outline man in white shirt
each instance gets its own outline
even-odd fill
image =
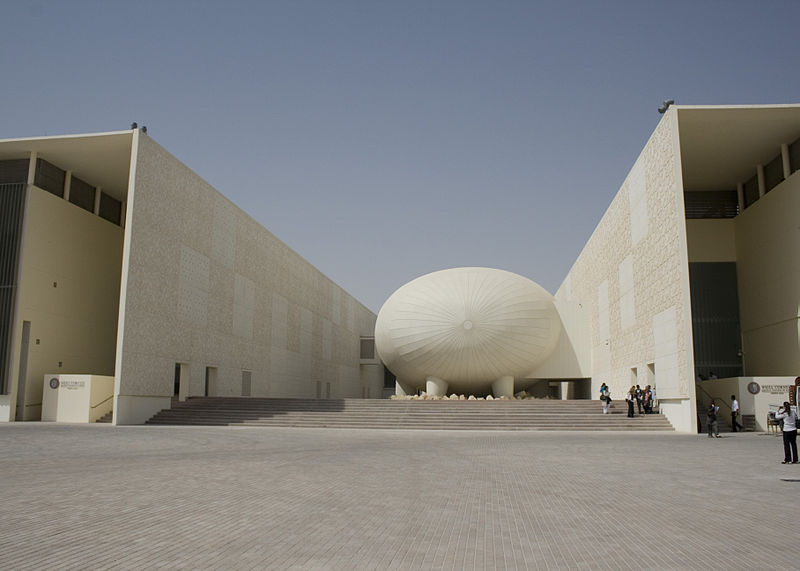
[[[737,426],[740,432],[745,432],[744,426],[739,423],[737,419],[739,412],[739,404],[736,399],[735,395],[731,395],[731,422],[732,432],[737,432]]]

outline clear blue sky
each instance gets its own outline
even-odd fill
[[[422,274],[444,268],[471,265],[503,268],[525,275],[554,293],[595,227],[659,119],[656,107],[667,97],[686,104],[800,103],[798,30],[800,3],[796,1],[484,1],[228,1],[77,1],[37,2],[17,0],[4,3],[0,20],[0,138],[120,130],[135,121],[148,126],[150,135],[272,232],[375,312],[399,286]]]

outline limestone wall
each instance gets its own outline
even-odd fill
[[[363,396],[363,381],[376,385],[368,391],[375,396],[381,394],[382,379],[377,375],[362,376],[359,367],[359,336],[372,336],[376,316],[148,137],[140,134],[135,138],[128,202],[116,374],[117,423],[141,422],[173,395],[175,365],[182,362],[188,381],[180,396],[204,395],[207,367],[211,367],[209,394],[223,396],[243,395],[243,372],[250,372],[250,396],[303,397],[330,396],[334,398]]]
[[[800,254],[800,233],[798,227],[797,214],[800,210],[800,172],[796,172],[735,218],[737,268],[745,373],[754,376],[769,375],[773,376],[796,375],[800,369]]]
[[[687,252],[678,135],[677,110],[673,108],[666,113],[634,164],[625,181],[556,294],[557,298],[579,303],[590,309],[592,360],[592,397],[596,395],[602,382],[607,382],[618,404],[632,384],[655,385],[662,408],[678,431],[696,430],[694,400],[693,363]]]

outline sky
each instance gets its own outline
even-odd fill
[[[800,5],[796,0],[592,1],[302,1],[38,1],[5,1],[0,20],[0,139],[123,130],[135,120],[154,139],[270,231],[374,312],[402,284],[432,271],[461,266],[497,267],[524,275],[555,294],[660,119],[657,109],[665,98],[687,105],[800,103],[797,36]]]

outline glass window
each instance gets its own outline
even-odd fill
[[[90,212],[94,212],[94,205],[96,188],[76,177],[72,177],[70,187],[69,202],[70,202]]]
[[[99,216],[119,226],[121,222],[122,203],[114,198],[103,192],[101,192],[100,199]]]
[[[62,197],[64,196],[65,171],[42,159],[37,159],[36,170],[34,184],[40,188],[57,196]]]

